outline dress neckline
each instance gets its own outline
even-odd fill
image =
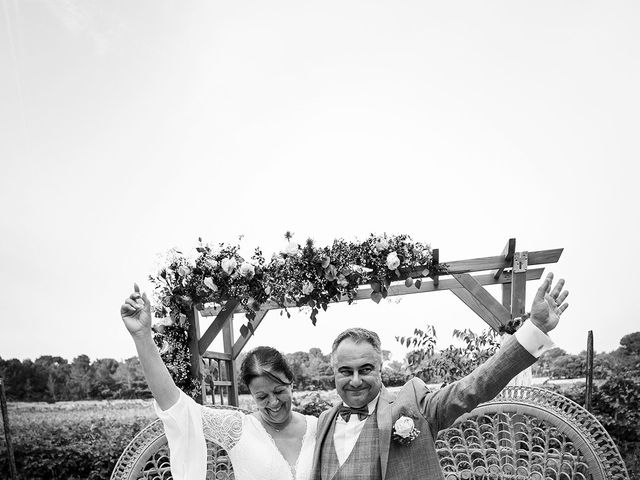
[[[262,431],[269,439],[280,457],[287,466],[291,475],[291,480],[295,480],[298,468],[298,466],[304,447],[309,435],[310,429],[310,424],[305,415],[302,415],[305,421],[305,432],[303,436],[299,452],[298,453],[295,464],[292,466],[286,459],[278,447],[275,441],[271,435],[266,429],[260,420],[255,415],[248,415],[248,417],[252,418],[254,423],[256,423]]]

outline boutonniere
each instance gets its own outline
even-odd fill
[[[401,445],[406,446],[410,445],[413,440],[419,436],[420,431],[416,429],[412,418],[405,416],[400,416],[393,425],[392,436],[393,440]]]

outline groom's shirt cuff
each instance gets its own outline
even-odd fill
[[[514,335],[520,344],[532,355],[537,358],[541,356],[546,351],[556,346],[549,336],[543,332],[530,321],[526,321],[515,333]]]

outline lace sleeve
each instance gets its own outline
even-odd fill
[[[244,415],[241,411],[222,409],[217,409],[201,406],[201,413],[203,425],[203,430],[205,438],[216,443],[228,451],[236,445],[241,436],[243,428]]]

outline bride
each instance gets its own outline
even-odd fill
[[[304,415],[291,411],[293,374],[284,357],[272,347],[258,347],[248,353],[241,366],[241,376],[257,405],[259,411],[246,415],[236,410],[210,409],[198,404],[175,385],[160,356],[152,337],[150,303],[145,293],[140,294],[138,286],[134,284],[134,291],[121,306],[121,317],[135,344],[146,379],[154,398],[155,411],[163,422],[170,450],[171,469],[174,480],[204,480],[206,476],[206,439],[215,442],[229,453],[236,480],[309,480],[311,473],[317,418]]]

